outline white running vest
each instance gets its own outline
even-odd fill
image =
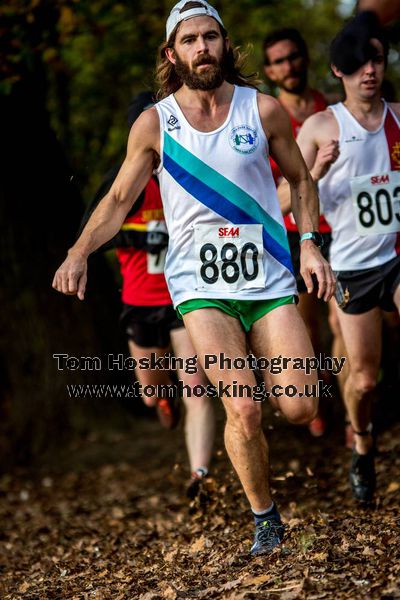
[[[400,123],[388,105],[384,101],[384,111],[380,127],[374,132],[364,129],[343,104],[339,103],[329,107],[339,124],[339,158],[333,163],[328,172],[318,183],[319,193],[325,217],[332,228],[332,243],[330,249],[330,261],[334,271],[362,270],[379,266],[396,257],[396,244],[400,227]]]
[[[262,127],[257,104],[256,90],[235,86],[228,116],[219,128],[211,132],[202,132],[192,128],[172,94],[156,105],[160,121],[160,165],[157,171],[169,237],[169,243],[164,274],[175,306],[189,299],[207,298],[256,300],[277,298],[297,293],[287,239],[268,158],[268,143]]]

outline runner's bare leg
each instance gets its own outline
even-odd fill
[[[279,306],[254,323],[249,334],[250,347],[257,357],[263,356],[269,359],[273,357],[302,358],[314,357],[314,352],[304,323],[295,304]],[[316,392],[313,397],[298,396],[289,397],[284,394],[273,401],[290,422],[297,424],[307,424],[316,416],[318,407],[317,384],[317,371],[306,374],[304,370],[294,369],[292,361],[288,361],[287,368],[276,374],[267,371],[263,372],[265,382],[267,388],[273,385],[279,385],[283,387],[290,385],[296,387],[298,392],[303,393],[306,384],[309,392]]]
[[[227,416],[225,431],[225,441],[227,452],[240,480],[251,507],[257,511],[265,510],[271,503],[268,476],[268,446],[261,427],[261,406],[250,398],[233,397],[235,398],[222,397]],[[187,313],[184,317],[185,326],[191,337],[200,362],[204,366],[204,355],[224,353],[226,357],[234,358],[247,356],[247,346],[246,337],[239,321],[217,309],[206,308]],[[239,384],[253,386],[257,384],[253,373],[250,369],[238,370],[220,369],[218,365],[214,365],[205,371],[210,381],[216,386],[220,380],[224,385],[231,384],[235,381]]]
[[[372,403],[374,393],[376,386],[381,356],[381,342],[382,316],[379,308],[375,308],[365,313],[359,314],[348,314],[338,309],[338,316],[349,361],[349,372],[344,389],[344,400],[348,415],[354,431],[365,431],[371,421]],[[366,454],[372,446],[372,435],[363,436],[355,436],[355,448],[358,454]]]
[[[215,419],[213,403],[215,400],[206,396],[198,397],[189,397],[185,394],[183,398],[186,410],[185,421],[185,436],[191,470],[192,472],[201,467],[209,467],[215,436]],[[197,354],[187,332],[184,327],[170,331],[171,341],[175,356],[185,359],[192,357]],[[199,385],[206,386],[207,380],[203,370],[199,364],[197,366],[197,373],[189,374],[182,370],[178,370],[178,377],[183,383],[192,387]]]
[[[159,385],[171,385],[171,379],[168,370],[158,369],[140,369],[135,369],[135,374],[138,381],[142,386],[150,385],[154,386]],[[163,357],[169,349],[169,347],[162,348],[158,347],[144,347],[140,346],[130,339],[128,343],[130,354],[134,359],[139,360],[143,358],[151,359],[152,354],[158,357]],[[143,396],[143,402],[148,406],[154,407],[157,403],[157,397],[147,397]]]
[[[338,313],[340,310],[334,297],[329,302],[329,324],[333,335],[332,348],[332,356],[340,358],[342,357],[346,357],[344,365],[341,371],[337,376],[340,393],[343,398],[345,384],[349,371],[347,355],[342,333],[339,322]]]

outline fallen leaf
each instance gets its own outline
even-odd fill
[[[201,591],[196,594],[196,598],[205,598],[206,600],[210,598],[211,594],[213,594],[219,591],[219,588],[215,587],[209,587],[211,588],[207,588]]]
[[[124,570],[119,570],[116,574],[115,572],[113,576],[119,579],[125,579],[127,576],[127,572],[126,574]]]
[[[226,582],[226,583],[221,585],[220,588],[220,590],[224,591],[228,591],[236,587],[241,583],[242,579],[240,578],[235,580]]]
[[[190,554],[191,553],[196,553],[205,550],[207,543],[207,538],[203,535],[202,535],[194,542],[193,542],[189,549]]]
[[[303,582],[298,582],[279,588],[268,588],[265,590],[268,594],[273,593],[280,593],[279,600],[294,600],[299,597],[303,590]]]
[[[241,592],[236,591],[234,592],[233,592],[226,594],[223,595],[220,600],[245,600],[247,596],[248,597],[246,592],[241,593]]]
[[[313,560],[318,561],[326,561],[328,557],[328,553],[326,552],[321,552],[319,553],[314,553],[309,557]]]
[[[258,576],[252,577],[251,576],[247,578],[242,581],[242,585],[247,586],[245,587],[261,585],[270,579],[270,575],[268,574],[263,574]]]
[[[301,519],[297,518],[293,518],[289,520],[288,524],[289,528],[292,528],[297,526],[301,524]]]
[[[177,555],[177,550],[172,550],[164,555],[163,558],[165,562],[169,563],[174,561]]]
[[[113,507],[111,513],[113,519],[120,519],[124,518],[125,514],[123,510],[119,507]]]
[[[300,587],[294,589],[290,591],[284,592],[280,595],[280,600],[296,600],[302,593],[302,586],[298,586]]]
[[[175,600],[177,596],[177,592],[171,585],[167,585],[166,589],[163,591],[162,596],[168,600]]]
[[[391,482],[388,486],[386,490],[387,493],[392,493],[398,491],[400,488],[400,483],[396,482]]]
[[[349,549],[350,545],[346,538],[343,538],[342,543],[340,547],[340,548],[343,552],[347,552]]]
[[[297,459],[292,459],[289,463],[289,467],[292,471],[296,472],[299,471],[300,467],[300,461]]]

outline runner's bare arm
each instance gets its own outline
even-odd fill
[[[326,174],[330,166],[339,157],[339,148],[337,139],[331,139],[332,135],[337,137],[338,133],[335,128],[335,124],[332,120],[332,116],[326,111],[317,113],[307,119],[300,130],[297,141],[306,164],[314,181],[317,182]],[[291,200],[290,187],[288,181],[283,179],[277,190],[281,209],[284,215],[289,213],[291,209]],[[318,138],[314,135],[318,131]]]
[[[285,111],[275,99],[260,95],[260,113],[269,143],[271,155],[277,163],[284,177],[290,182],[291,206],[300,232],[313,231],[318,227],[319,215],[319,205],[316,190],[302,156],[294,139],[289,119]]]
[[[289,181],[291,197],[291,206],[300,234],[310,231],[318,230],[319,220],[319,203],[316,188],[298,147],[293,137],[289,118],[277,101],[269,97],[260,95],[259,102],[260,115],[269,142],[271,154],[276,161],[284,176]],[[301,272],[309,293],[313,290],[312,274],[316,275],[318,282],[318,297],[328,301],[333,294],[335,286],[335,279],[329,265],[311,240],[305,240],[301,246]]]
[[[68,253],[67,257],[55,274],[52,285],[57,290],[65,294],[76,295],[83,301],[87,278],[87,258],[91,253],[115,235],[119,230],[127,214],[150,178],[152,171],[155,167],[159,141],[159,121],[156,109],[152,108],[143,113],[132,126],[128,141],[127,154],[123,164],[109,192],[100,202],[91,216],[80,237]]]
[[[277,188],[278,199],[283,216],[288,215],[291,211],[291,189],[289,184],[286,179],[282,179]]]

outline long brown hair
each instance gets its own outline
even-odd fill
[[[177,32],[179,23],[168,40],[159,47],[155,77],[159,87],[157,94],[157,100],[160,100],[175,92],[182,86],[182,82],[180,78],[176,73],[174,64],[170,62],[166,55],[166,49],[174,47]],[[242,53],[238,47],[228,49],[226,55],[226,74],[225,79],[228,83],[250,87],[257,89],[260,83],[257,73],[248,75],[244,75],[241,71],[247,59],[248,52]],[[227,39],[227,32],[218,23],[223,38]]]

